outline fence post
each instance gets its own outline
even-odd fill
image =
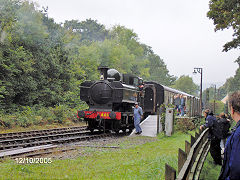
[[[179,148],[178,155],[178,174],[180,172],[184,164],[187,159],[187,155],[183,150]]]
[[[165,180],[175,180],[176,178],[176,170],[170,166],[166,163],[165,166]]]
[[[191,135],[191,145],[192,147],[195,142],[197,140]]]
[[[157,108],[157,136],[159,133],[159,123],[160,125],[159,121],[160,117],[159,119],[160,111],[159,113],[159,108]]]
[[[189,153],[191,148],[191,144],[187,141],[185,141],[185,151],[187,154],[188,156]]]
[[[173,120],[174,116],[174,109],[172,108],[168,108],[166,109],[165,122],[165,132],[166,136],[171,136],[173,133],[174,125],[174,121],[173,123],[174,119]]]
[[[195,132],[195,139],[198,139],[199,135],[200,137],[199,133]]]

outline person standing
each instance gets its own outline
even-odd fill
[[[180,106],[181,116],[184,116],[184,111],[185,103],[185,99],[183,95],[181,93],[180,98]]]
[[[229,134],[229,129],[231,125],[230,124],[230,120],[228,119],[227,118],[225,114],[226,113],[220,113],[219,117],[220,119],[218,121],[221,126],[219,126],[219,128],[221,132],[218,134],[221,136],[219,136],[221,139],[222,149],[224,149],[226,143],[226,139]]]
[[[177,109],[177,115],[179,115],[180,111],[180,103],[181,99],[180,101],[180,96],[178,93],[175,97],[174,95],[174,99],[175,109]]]
[[[210,128],[209,129],[209,135],[208,137],[210,141],[210,153],[213,159],[215,164],[222,165],[221,150],[220,143],[221,139],[215,136],[214,133],[214,124],[217,122],[216,117],[214,117],[212,112],[208,109],[207,108],[204,112],[204,115],[206,120],[205,124],[200,126],[200,130],[201,129],[204,127]]]
[[[240,91],[238,91],[233,93],[233,94],[229,96],[229,103],[232,119],[237,123],[230,137],[228,137],[225,148],[223,165],[221,171],[219,178],[219,180],[228,180],[233,179],[235,180],[240,179]]]
[[[134,112],[134,124],[136,131],[135,135],[136,134],[141,134],[142,132],[142,130],[140,126],[140,122],[142,118],[143,114],[142,108],[139,106],[137,102],[135,103]]]

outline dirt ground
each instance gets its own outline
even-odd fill
[[[156,141],[158,139],[156,138],[139,136],[135,137],[126,136],[122,137],[109,137],[98,139],[87,141],[83,141],[70,144],[66,144],[61,146],[53,152],[44,156],[50,157],[54,159],[74,159],[80,156],[87,156],[95,152],[116,151],[120,149],[126,149],[130,148],[150,142]],[[62,150],[66,150],[63,153]]]

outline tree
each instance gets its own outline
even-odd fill
[[[157,55],[152,52],[149,52],[147,58],[148,56],[149,62],[148,66],[149,68],[150,77],[147,79],[154,81],[155,81],[161,84],[168,86],[173,85],[173,84],[176,79],[176,77],[170,75],[166,65],[162,59]]]
[[[70,70],[70,63],[68,60],[67,52],[65,49],[65,34],[64,30],[61,26],[56,24],[53,20],[47,17],[46,14],[36,10],[34,4],[26,1],[18,1],[4,0],[5,2],[4,7],[0,6],[4,12],[1,11],[2,14],[6,14],[5,19],[2,19],[1,22],[9,22],[0,26],[6,31],[4,40],[0,44],[0,81],[1,85],[0,92],[1,104],[5,104],[5,108],[10,108],[15,106],[41,104],[47,106],[53,106],[65,100],[64,95],[66,92],[70,91],[71,85],[70,86],[72,73]],[[6,15],[9,14],[10,18]]]
[[[216,100],[215,103],[215,114],[219,114],[223,112],[224,112],[224,103],[218,100]],[[214,100],[210,100],[209,103],[208,107],[209,105],[208,109],[209,109],[213,110],[214,108]]]
[[[215,31],[222,30],[230,28],[232,28],[234,32],[233,36],[233,40],[229,42],[224,45],[223,51],[227,51],[234,48],[239,48],[240,46],[240,4],[239,0],[210,0],[209,5],[210,10],[208,11],[207,16],[211,19],[213,20],[215,27]]]
[[[145,80],[155,80],[166,85],[171,84],[175,79],[170,75],[164,62],[161,58],[152,51],[151,47],[140,43],[137,34],[131,30],[121,26],[116,26],[108,30],[104,25],[100,24],[95,20],[88,19],[84,21],[73,20],[65,22],[63,26],[54,22],[54,19],[48,17],[47,9],[37,10],[34,4],[28,1],[16,0],[0,0],[0,108],[5,109],[9,112],[13,109],[24,106],[32,106],[36,104],[43,106],[54,106],[60,104],[66,104],[73,107],[81,103],[79,97],[79,86],[82,81],[99,79],[99,73],[97,69],[99,65],[105,65],[118,70],[122,73],[130,73],[141,77]]]
[[[19,5],[19,1],[15,0],[10,1],[8,0],[0,0],[0,37],[1,37],[3,32],[6,31],[8,27],[12,25],[16,20],[16,16],[17,10],[18,10],[20,6]],[[1,38],[0,44],[1,43],[3,39]]]
[[[228,82],[228,92],[232,92],[240,90],[240,68],[238,68],[235,75],[234,76],[234,77],[229,79]]]
[[[149,63],[149,61],[147,57],[145,56],[144,51],[144,50],[141,44],[138,40],[138,37],[136,33],[132,30],[127,28],[123,26],[114,26],[110,32],[111,41],[112,40],[114,40],[116,44],[119,44],[126,49],[127,49],[128,52],[127,53],[129,56],[131,60],[131,61],[127,63],[122,63],[125,64],[129,64],[130,66],[131,67],[126,69],[128,69],[127,72],[141,77],[144,78],[148,78],[149,76],[149,69],[147,66]],[[125,62],[130,60],[126,59],[125,58]]]
[[[80,22],[77,20],[65,21],[64,26],[65,28],[81,35],[80,37],[80,41],[103,41],[107,38],[108,34],[108,32],[105,27],[104,25],[98,23],[97,20],[87,19],[84,21]]]
[[[172,87],[176,89],[180,90],[189,94],[196,95],[198,91],[198,87],[193,81],[191,77],[187,76],[183,76],[185,75],[181,76],[180,77],[180,78],[176,80],[173,86]]]

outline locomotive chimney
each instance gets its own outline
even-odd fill
[[[98,67],[98,71],[99,70],[101,75],[100,79],[102,80],[107,80],[107,72],[109,68],[105,66],[100,66],[102,67]],[[102,78],[103,75],[103,79]]]

